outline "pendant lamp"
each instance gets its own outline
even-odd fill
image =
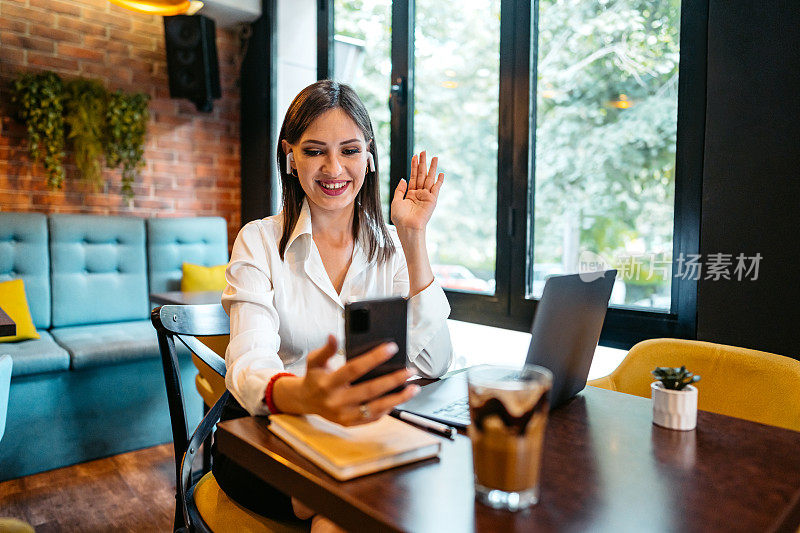
[[[156,15],[167,16],[186,14],[194,14],[203,4],[201,2],[186,0],[109,0],[114,4],[129,10],[144,13]]]

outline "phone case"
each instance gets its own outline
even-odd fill
[[[345,304],[345,351],[347,359],[355,357],[385,342],[395,341],[399,349],[393,357],[352,383],[359,383],[406,367],[407,319],[407,301],[402,296],[382,299],[364,300]]]

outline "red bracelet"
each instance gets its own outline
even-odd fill
[[[265,393],[264,401],[267,407],[271,414],[278,414],[281,412],[276,406],[274,402],[272,397],[274,385],[278,378],[289,376],[295,376],[294,374],[286,372],[281,372],[273,375],[270,379],[267,385]]]

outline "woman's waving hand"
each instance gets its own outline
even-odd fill
[[[410,176],[409,180],[401,179],[395,191],[391,206],[391,219],[399,231],[420,231],[424,230],[432,215],[437,202],[440,189],[444,181],[444,173],[439,173],[437,178],[438,157],[433,157],[429,168],[427,167],[426,152],[424,151],[412,157]]]

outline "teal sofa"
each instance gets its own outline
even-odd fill
[[[0,281],[23,278],[31,315],[41,339],[0,343],[0,354],[10,354],[13,364],[5,437],[0,443],[0,481],[171,441],[171,428],[156,335],[149,319],[149,293],[179,290],[182,262],[211,266],[228,262],[226,220],[216,217],[142,219],[138,218],[84,215],[17,213],[0,213]],[[182,378],[191,420],[200,421],[203,403],[194,386],[195,371],[187,350],[181,354]]]

